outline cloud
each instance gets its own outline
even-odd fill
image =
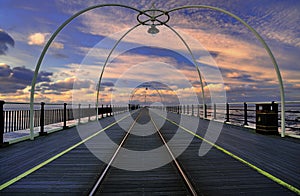
[[[65,54],[59,53],[55,52],[57,53],[51,53],[52,56],[59,59],[67,59],[69,56]]]
[[[103,82],[102,81],[101,86],[109,87],[113,87],[114,85],[114,83],[112,82]]]
[[[70,91],[73,90],[85,89],[89,89],[93,83],[91,80],[85,80],[77,79],[74,77],[69,77],[71,78],[66,78],[62,80],[58,80],[53,82],[41,83],[39,86],[39,90],[43,91],[41,92],[46,92],[49,94],[61,94],[64,92]]]
[[[7,50],[8,50],[8,46],[6,45],[14,46],[15,43],[13,38],[7,33],[4,31],[0,29],[0,55],[5,55]]]
[[[50,33],[43,33],[37,32],[39,33],[34,33],[29,35],[28,38],[28,42],[26,42],[30,45],[44,46],[45,42],[47,41],[49,36],[50,36]],[[64,48],[64,44],[57,42],[52,42],[50,46],[52,48],[58,49],[62,49]]]
[[[9,77],[12,72],[12,71],[9,66],[3,63],[0,63],[0,77]]]
[[[40,46],[44,45],[45,41],[45,37],[49,34],[47,33],[36,33],[29,35],[28,40],[28,44],[31,45],[36,45]]]
[[[34,74],[33,70],[25,68],[26,67],[17,67],[11,68],[9,65],[2,63],[0,65],[0,84],[1,82],[0,88],[0,92],[1,94],[10,93],[15,93],[19,90],[23,90],[24,89],[31,84],[32,79]],[[37,83],[44,82],[50,82],[50,76],[52,76],[52,73],[50,72],[41,71],[38,76],[37,79]]]
[[[51,45],[51,47],[58,49],[63,49],[64,48],[64,44],[57,42],[53,42]]]
[[[228,78],[238,80],[240,82],[251,83],[255,83],[260,82],[255,80],[256,79],[252,79],[252,76],[250,74],[240,73],[234,71],[234,72],[227,73],[226,76]],[[263,82],[267,82],[266,78]]]

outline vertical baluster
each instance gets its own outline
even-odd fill
[[[58,122],[57,121],[57,110],[55,109],[53,109],[53,111],[54,117],[53,115],[54,118],[51,124],[54,123]]]
[[[24,108],[21,112],[21,118],[22,116],[21,121],[21,125],[22,123],[21,129],[24,130],[25,128],[25,116],[24,118],[25,114],[24,115],[25,111]]]
[[[81,104],[78,104],[78,124],[82,123],[81,122]]]
[[[59,111],[59,122],[62,123],[63,123],[63,109],[60,108]]]
[[[34,111],[34,127],[36,127],[36,126],[37,122],[36,124],[37,120],[37,111]]]
[[[17,111],[18,110],[14,111],[14,116],[13,114],[14,122],[14,129],[12,130],[16,131],[17,121],[16,117],[17,119]]]
[[[44,131],[45,120],[44,122],[45,119],[45,115],[44,112],[45,112],[44,108],[45,104],[44,102],[41,102],[40,117],[40,131],[39,135],[45,135],[46,133]]]
[[[194,105],[192,104],[191,108],[192,106],[192,116],[194,116]]]
[[[247,118],[247,104],[248,103],[244,102],[244,122],[243,126],[247,126],[248,125]]]
[[[27,129],[27,110],[24,110],[24,117],[23,115],[24,119],[24,129]]]
[[[112,105],[110,105],[109,112],[110,112],[110,116],[112,116]]]
[[[56,122],[55,123],[61,122],[59,120],[59,109],[55,109],[56,115]]]
[[[91,112],[91,106],[90,108],[91,104],[89,104],[88,109],[88,122],[90,122]]]
[[[3,139],[4,129],[4,120],[5,118],[4,113],[5,115],[4,110],[4,106],[5,102],[1,100],[0,103],[0,142],[1,148],[4,144],[4,139],[3,141],[4,137]]]
[[[213,105],[214,115],[213,119],[214,119],[218,118],[216,116],[216,104],[214,103]]]
[[[66,129],[67,127],[66,123],[67,121],[67,103],[64,103],[63,116],[63,129]]]
[[[5,119],[4,118],[5,122],[5,132],[8,132],[8,125],[9,127],[8,120],[8,111],[5,111],[5,117],[4,115]]]
[[[17,115],[16,122],[16,130],[19,130],[19,122],[20,124],[19,119],[19,110],[15,111],[17,112],[16,117]]]
[[[229,119],[229,105],[230,104],[226,103],[226,121],[224,122],[230,122]]]
[[[10,111],[9,114],[10,118],[9,121],[10,119],[9,124],[9,132],[12,132],[13,130],[13,118],[12,120],[13,115],[13,111]]]

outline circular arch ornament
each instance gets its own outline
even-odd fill
[[[165,25],[170,20],[170,16],[169,16],[168,12],[162,11],[163,10],[153,9],[148,9],[150,10],[145,10],[141,12],[141,13],[137,15],[137,20],[140,24],[145,25],[151,26],[152,25]],[[145,16],[146,16],[146,19],[143,20],[142,17]],[[160,13],[156,15],[156,12]],[[162,18],[163,20],[162,22],[161,19],[158,18]],[[148,12],[152,12],[150,13],[148,15]],[[164,17],[166,18],[163,18]]]
[[[232,17],[242,23],[245,27],[251,31],[262,45],[267,52],[271,60],[275,70],[279,84],[281,101],[281,136],[284,137],[285,135],[285,96],[283,83],[280,70],[276,60],[271,50],[265,41],[253,27],[252,27],[245,21],[236,15],[230,12],[220,8],[211,6],[203,5],[199,5],[183,6],[168,10],[169,11],[164,11],[157,9],[151,9],[143,11],[133,7],[125,5],[119,4],[101,4],[86,8],[78,12],[73,15],[57,28],[57,29],[51,36],[44,47],[38,59],[31,84],[30,97],[30,139],[33,140],[34,138],[34,101],[35,87],[40,67],[43,61],[45,55],[51,44],[56,37],[61,31],[61,30],[77,17],[84,13],[97,8],[108,7],[121,7],[130,9],[139,13],[137,17],[139,24],[130,29],[132,30],[140,25],[150,25],[149,33],[154,34],[159,32],[156,26],[163,25],[169,27],[167,24],[170,18],[169,13],[184,9],[189,9],[193,8],[202,9],[208,9],[217,11],[223,13]],[[203,85],[199,68],[195,60],[194,62],[200,79],[201,87],[203,90]],[[98,90],[99,92],[102,77],[102,73],[99,81]],[[140,16],[145,15],[149,19],[142,20]],[[162,21],[159,18],[162,16],[166,16],[168,18]],[[122,40],[120,39],[112,50],[111,53],[119,42]],[[204,91],[202,90],[203,102],[204,100]],[[103,67],[102,72],[103,74],[105,67],[106,63]],[[125,37],[130,31],[129,31],[122,37]],[[159,13],[158,15],[155,15],[155,11]],[[174,30],[175,34],[177,32]],[[98,104],[98,99],[96,101]],[[190,50],[191,55],[193,56],[191,52]],[[98,107],[98,105],[95,106]]]

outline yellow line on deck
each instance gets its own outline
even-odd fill
[[[79,142],[65,150],[54,156],[45,161],[30,169],[14,178],[8,181],[0,186],[0,190],[2,190],[7,187],[13,184],[23,178],[41,168],[51,162],[55,160],[65,154],[82,144],[86,142],[99,134],[104,131],[108,129],[116,124],[121,121],[128,117],[129,115],[124,116],[124,117],[113,123],[112,123],[104,128],[95,133]]]
[[[171,120],[166,118],[163,116],[159,114],[157,114],[161,117],[173,124],[177,126],[183,130],[193,135],[198,138],[214,147],[224,153],[245,164],[251,168],[255,170],[259,173],[263,175],[277,183],[285,187],[299,195],[300,195],[300,189],[297,188],[280,179],[275,176],[252,164],[245,160],[246,159],[241,158],[225,149],[220,146],[209,141],[195,133]]]

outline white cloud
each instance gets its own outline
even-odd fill
[[[57,42],[53,42],[50,47],[57,49],[63,49],[64,48],[64,44]]]
[[[46,36],[49,34],[47,33],[35,33],[30,35],[29,34],[28,40],[28,44],[31,45],[36,45],[40,46],[44,45]]]
[[[29,35],[28,38],[28,42],[26,42],[30,45],[44,46],[44,45],[49,38],[50,34],[51,33],[43,33],[37,32],[39,33],[34,33]],[[59,42],[51,42],[53,43],[49,46],[52,48],[58,49],[62,49],[64,48],[64,44],[63,44]]]

